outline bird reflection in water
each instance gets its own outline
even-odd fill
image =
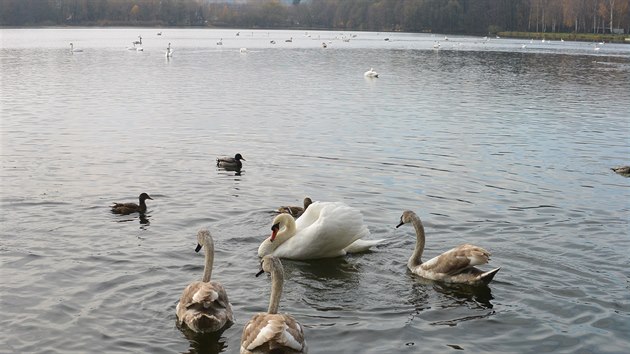
[[[224,352],[227,349],[226,338],[222,336],[223,332],[213,333],[197,333],[184,326],[176,325],[188,340],[190,344],[189,350],[182,353],[208,353],[212,354]]]
[[[361,272],[357,264],[348,260],[346,257],[336,257],[323,259],[299,261],[295,260],[283,259],[283,263],[286,277],[294,279],[296,286],[292,290],[301,293],[301,299],[311,307],[320,311],[348,310],[348,304],[361,303],[360,295],[355,291],[359,286]],[[339,302],[340,297],[345,299],[344,303]]]
[[[143,213],[139,213],[139,222],[142,226],[141,225],[141,229],[145,229],[145,227],[150,225],[149,216]]]
[[[138,213],[138,219],[141,226],[139,227],[142,229],[146,229],[150,224],[150,215],[143,213]],[[116,220],[115,221],[120,223],[125,222],[130,222],[136,220],[136,217],[131,217],[133,218],[128,218]]]
[[[495,314],[491,300],[494,299],[491,293],[491,288],[487,285],[449,284],[417,277],[410,274],[413,279],[413,283],[409,301],[413,306],[415,310],[411,315],[408,322],[413,321],[417,317],[421,316],[426,320],[431,321],[431,317],[436,316],[430,311],[438,311],[440,320],[429,322],[433,325],[440,325],[455,326],[462,322],[490,317]],[[454,318],[444,320],[445,313],[447,317],[451,314]],[[435,292],[437,292],[438,299],[435,298]]]

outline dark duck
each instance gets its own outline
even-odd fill
[[[297,218],[303,214],[310,204],[312,204],[312,200],[308,197],[306,197],[303,202],[303,207],[295,206],[282,206],[278,208],[278,212],[282,213],[286,213],[291,215],[295,218]]]
[[[217,158],[217,167],[222,168],[228,170],[239,170],[242,168],[242,164],[241,160],[246,161],[239,152],[233,157],[221,157]]]
[[[111,207],[112,213],[125,215],[137,212],[140,213],[146,213],[147,207],[145,201],[148,199],[152,199],[147,193],[143,193],[139,195],[139,204],[131,203],[115,203]]]

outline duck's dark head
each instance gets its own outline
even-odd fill
[[[237,153],[235,156],[235,160],[238,160],[236,161],[241,160],[246,161],[242,156],[240,153]]]
[[[139,197],[140,201],[145,201],[147,199],[154,200],[146,193],[141,193]]]

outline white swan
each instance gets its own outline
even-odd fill
[[[243,47],[241,48],[240,49],[240,53],[247,53],[247,48]]]
[[[378,78],[379,74],[372,68],[369,69],[371,70],[366,71],[364,74],[365,77],[376,78]]]
[[[166,50],[165,56],[168,58],[172,57],[173,53],[173,52],[171,48],[171,44],[169,41],[168,46]]]
[[[74,48],[74,47],[73,43],[70,43],[70,51],[73,52],[83,52],[83,50],[82,49]]]
[[[296,221],[290,214],[281,214],[275,217],[272,223],[272,235],[262,242],[258,250],[259,257],[271,254],[278,257],[303,260],[335,257],[344,255],[348,253],[355,253],[367,251],[371,247],[384,240],[362,240],[362,238],[371,234],[363,222],[363,216],[358,210],[340,202],[313,202]]]
[[[178,323],[183,324],[195,332],[216,332],[226,328],[231,325],[234,321],[232,309],[226,292],[224,288],[220,283],[210,280],[212,272],[214,255],[214,244],[211,236],[208,230],[203,229],[198,232],[197,237],[198,243],[195,251],[198,252],[203,246],[205,249],[205,266],[202,281],[196,281],[188,285],[184,290],[176,307],[176,312]]]
[[[221,37],[220,41],[217,42],[217,45],[223,45],[222,39]]]
[[[242,334],[240,352],[241,354],[274,352],[291,353],[306,353],[307,349],[302,326],[289,314],[279,314],[278,312],[280,299],[283,286],[284,274],[282,265],[279,259],[273,256],[265,256],[261,261],[261,269],[256,275],[257,277],[264,272],[271,273],[272,286],[269,305],[267,313],[259,313],[253,316],[245,326]]]
[[[420,219],[413,211],[404,211],[396,228],[408,223],[412,223],[416,232],[416,244],[414,252],[408,261],[408,268],[414,273],[424,278],[451,283],[461,283],[473,285],[488,284],[500,269],[500,267],[485,273],[474,266],[485,264],[489,261],[490,253],[484,249],[470,244],[463,244],[448,251],[423,263],[421,259],[425,243],[425,235],[424,228]]]
[[[139,40],[137,41],[135,41],[131,42],[135,45],[141,45],[142,43],[142,37],[140,36],[138,36]]]

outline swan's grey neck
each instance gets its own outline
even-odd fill
[[[274,262],[271,271],[272,286],[271,290],[270,301],[268,309],[268,314],[274,314],[278,313],[279,305],[280,300],[283,287],[283,269],[281,264]]]
[[[203,247],[205,250],[205,262],[204,271],[202,279],[203,282],[210,282],[212,272],[214,255],[214,245],[212,239],[209,237],[205,237],[203,241]]]
[[[408,264],[409,268],[412,268],[418,266],[422,263],[421,257],[424,249],[425,243],[425,233],[423,225],[420,219],[417,215],[413,214],[412,217],[411,222],[416,232],[416,239],[417,237],[415,249],[412,255],[409,260]]]

